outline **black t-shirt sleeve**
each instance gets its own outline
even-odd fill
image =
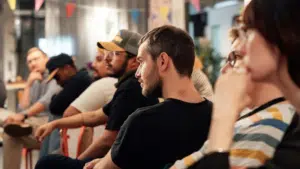
[[[133,88],[126,88],[128,89],[124,89],[117,91],[117,92],[113,99],[108,105],[104,107],[104,113],[109,116],[109,118],[106,127],[107,130],[115,130],[113,131],[120,130],[120,129],[124,122],[130,114],[131,114],[136,110],[141,107],[141,95],[140,91]]]
[[[57,95],[53,96],[49,107],[50,108],[50,112],[55,115],[62,115],[69,105],[86,89],[91,83],[90,79],[86,78],[83,78],[79,79],[75,79],[71,81],[63,87],[63,90],[59,93]]]
[[[145,145],[144,147],[143,144],[142,137],[143,139],[142,130],[142,122],[140,118],[139,119],[137,115],[138,109],[134,114],[130,115],[120,130],[119,134],[118,134],[117,138],[112,147],[111,152],[112,159],[115,164],[121,168],[136,168],[140,160],[141,154],[142,152],[146,153],[148,152],[143,149],[145,149]]]
[[[113,99],[103,107],[103,111],[105,115],[106,114],[108,117],[109,115],[110,108],[112,101],[113,103]]]

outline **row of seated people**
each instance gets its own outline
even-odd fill
[[[28,79],[21,104],[25,111],[11,116],[6,119],[4,140],[5,144],[4,149],[4,168],[20,168],[21,152],[22,147],[29,148],[39,148],[41,145],[40,158],[50,153],[59,153],[59,142],[60,140],[58,128],[54,130],[53,124],[60,121],[54,119],[72,116],[83,112],[101,119],[93,123],[106,124],[106,129],[100,138],[83,153],[79,158],[104,156],[108,151],[97,152],[98,155],[93,155],[97,150],[97,146],[106,146],[110,147],[115,139],[117,133],[128,116],[136,109],[158,103],[156,98],[147,98],[142,95],[141,91],[141,87],[134,75],[139,64],[136,60],[138,45],[141,35],[125,30],[121,30],[119,34],[125,34],[127,39],[131,37],[131,42],[136,48],[125,51],[128,47],[121,49],[111,50],[100,47],[100,43],[97,45],[98,53],[92,65],[93,73],[93,83],[86,70],[81,70],[77,71],[74,61],[71,57],[65,54],[61,54],[50,58],[38,48],[33,48],[28,51],[27,62],[29,68],[31,72]],[[212,96],[212,88],[207,78],[200,68],[201,64],[198,58],[193,65],[192,81],[194,86],[201,95],[210,100]],[[33,136],[38,127],[48,129],[37,141]],[[108,113],[103,113],[104,106],[108,107],[108,103],[113,99],[118,107],[113,106],[112,110],[108,110]],[[127,97],[128,93],[134,98],[128,100],[130,104],[125,102],[122,97]],[[117,88],[122,91],[125,89],[126,93],[122,92],[118,97],[114,97]],[[83,124],[80,122],[74,126],[70,125],[65,127],[78,127]],[[54,121],[48,124],[47,121]],[[131,100],[136,100],[134,103]]]
[[[243,28],[233,29],[231,33],[232,41],[232,51],[229,55],[216,86],[213,103],[198,92],[191,77],[194,71],[195,54],[193,40],[186,32],[173,26],[164,26],[153,29],[143,36],[137,33],[122,29],[111,42],[100,42],[96,44],[103,52],[103,58],[107,75],[118,79],[112,99],[95,111],[81,113],[50,122],[41,126],[34,132],[38,141],[43,141],[55,128],[73,128],[83,126],[88,126],[92,127],[105,124],[105,129],[100,138],[96,140],[76,159],[57,154],[44,156],[37,162],[36,169],[61,168],[67,169],[76,168],[114,169],[125,168],[137,169],[170,168],[174,169],[195,168],[289,168],[299,168],[299,149],[298,116],[296,112],[299,108],[299,95],[291,94],[300,91],[296,85],[299,73],[297,67],[300,62],[294,57],[299,41],[293,37],[300,37],[300,32],[295,22],[286,22],[279,19],[275,20],[268,18],[274,15],[285,16],[286,12],[300,17],[300,14],[295,6],[300,5],[298,0],[272,1],[252,0],[247,7],[243,15]],[[70,83],[62,83],[66,74],[65,68],[72,67],[71,58],[62,54],[49,60],[46,66],[50,74],[47,80],[55,79],[64,89]],[[285,24],[292,34],[285,34],[285,30],[277,28],[270,36],[262,27],[275,21],[276,25]],[[7,126],[7,134],[14,138],[18,137],[20,133],[14,132],[17,125],[11,124]],[[86,95],[84,100],[93,101],[96,97],[94,93]],[[289,41],[276,41],[285,35]],[[281,6],[280,12],[275,12],[277,6]],[[296,62],[288,62],[283,59],[291,59]],[[275,44],[272,49],[268,43]],[[164,99],[160,104],[158,98]],[[257,12],[263,15],[252,15]],[[266,23],[260,21],[267,18]],[[29,115],[25,114],[24,119]]]

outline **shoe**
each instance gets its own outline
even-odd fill
[[[32,127],[30,125],[26,124],[8,124],[4,126],[4,132],[10,136],[13,137],[21,137],[30,135],[32,132]]]

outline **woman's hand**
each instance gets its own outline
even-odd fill
[[[228,71],[220,76],[216,84],[215,88],[214,103],[212,120],[209,138],[208,152],[217,151],[225,151],[229,150],[232,141],[233,131],[234,125],[241,111],[248,106],[251,102],[249,95],[253,87],[249,73],[243,68],[239,68],[238,70],[232,70]]]

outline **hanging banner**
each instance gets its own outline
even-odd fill
[[[168,25],[172,24],[171,21],[171,20],[174,16],[172,13],[172,0],[149,0],[149,9],[148,26],[148,30],[152,30],[154,28],[164,25]]]
[[[40,9],[44,2],[44,0],[35,0],[35,11],[38,11]]]
[[[167,16],[169,22],[172,22],[172,13],[170,11],[168,14],[168,18]]]
[[[201,10],[200,4],[200,0],[190,0],[190,3],[193,5],[197,12],[200,12]]]
[[[67,18],[70,18],[73,14],[76,7],[76,5],[77,4],[73,3],[70,2],[66,4],[66,14]]]
[[[160,15],[162,18],[167,20],[168,18],[169,10],[170,10],[168,6],[163,6],[161,7],[160,8]]]
[[[133,21],[134,21],[137,25],[139,21],[140,11],[139,9],[134,9],[132,10],[131,11],[131,17]]]
[[[16,0],[8,0],[8,3],[11,10],[15,10],[16,8]]]

